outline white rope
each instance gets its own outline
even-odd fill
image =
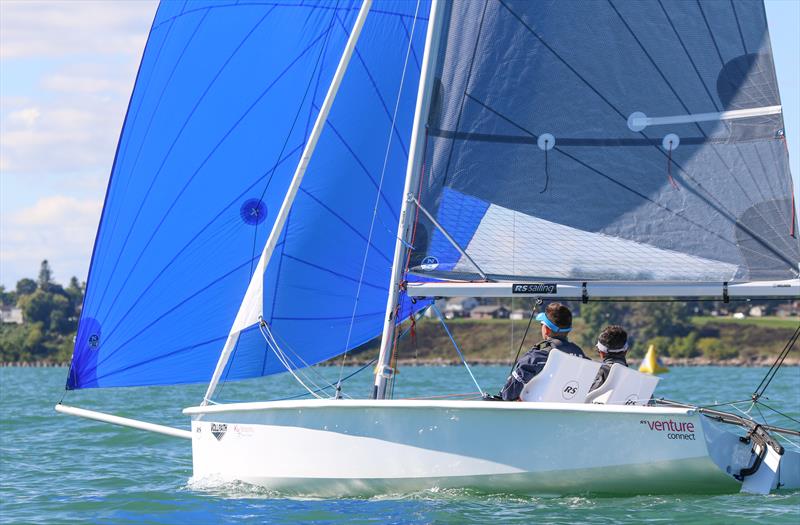
[[[272,347],[276,354],[284,365],[292,370],[297,371],[299,375],[303,376],[317,391],[325,389],[313,380],[310,376],[298,371],[302,368],[306,371],[311,370],[310,365],[301,359],[303,363],[303,367],[297,365],[283,349],[274,334],[266,323],[264,323],[264,329],[269,337]],[[320,375],[321,379],[328,385],[326,388],[332,387],[332,385]]]
[[[375,224],[378,213],[379,204],[391,147],[393,140],[394,131],[406,74],[413,44],[413,38],[419,9],[421,1],[417,0],[414,17],[409,36],[409,41],[406,53],[405,60],[389,132],[387,144],[380,177],[366,246],[360,272],[357,289],[345,346],[345,356],[349,349],[354,321],[360,297],[364,275]],[[340,385],[343,372],[345,359],[343,356],[340,368],[339,379]]]
[[[309,374],[304,374],[305,379],[314,385],[319,390],[324,390],[330,388],[334,389],[338,388],[319,372],[315,368],[302,358],[302,356],[293,350],[291,346],[285,341],[278,342],[278,338],[268,325],[264,328],[268,331],[270,337],[274,343],[279,348],[283,355],[289,362],[296,371],[302,368],[306,371],[312,372],[317,376],[318,380],[328,386],[322,387],[312,379]],[[289,356],[285,348],[290,352],[302,363],[303,367],[298,366]],[[343,397],[351,398],[351,396],[342,393]]]
[[[799,451],[800,451],[800,444],[797,443],[793,441],[789,438],[779,433],[776,432],[772,434],[771,435],[778,438],[786,444]]]
[[[313,390],[306,385],[294,371],[288,362],[288,359],[283,352],[278,346],[276,342],[268,335],[268,329],[266,323],[259,323],[259,330],[266,341],[268,346],[272,349],[274,354],[278,357],[279,361],[283,364],[286,369],[295,379],[302,386],[313,396],[318,399],[322,399],[322,396],[317,395]]]

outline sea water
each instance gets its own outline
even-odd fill
[[[675,523],[800,523],[800,491],[782,492],[764,496],[737,494],[721,496],[546,497],[475,493],[463,490],[431,490],[409,494],[391,494],[361,499],[293,499],[241,483],[213,486],[192,482],[190,442],[183,440],[58,414],[52,408],[61,399],[67,370],[56,368],[3,368],[0,377],[0,523],[253,523]],[[69,392],[64,398],[64,403],[188,429],[188,421],[180,409],[197,404],[204,391],[204,384],[169,387],[147,387]],[[746,399],[766,373],[766,368],[676,368],[663,376],[655,395],[704,405]],[[401,367],[394,394],[398,398],[470,392],[477,390],[463,367]],[[220,395],[226,401],[267,400],[290,396],[301,391],[292,378],[280,376],[227,384]],[[800,368],[781,368],[763,402],[793,418],[800,419]],[[476,366],[472,368],[483,390],[496,392],[508,374],[508,367]],[[517,446],[522,455],[549,445],[513,435],[513,429],[497,429],[497,447]],[[364,398],[370,390],[370,367],[344,383],[344,395]],[[357,367],[326,367],[309,377],[316,383],[332,382],[355,371]],[[800,425],[762,408],[769,423],[796,428]],[[586,443],[601,455],[604,447],[634,446],[622,441],[615,443]]]

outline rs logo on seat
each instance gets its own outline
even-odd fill
[[[571,399],[577,394],[579,384],[575,381],[569,381],[564,387],[562,391],[562,397],[567,400]]]

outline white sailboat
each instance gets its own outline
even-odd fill
[[[763,10],[758,4],[600,2],[574,9],[563,2],[357,2],[203,4],[197,8],[162,3],[153,25],[115,161],[95,250],[67,389],[210,381],[202,403],[185,409],[191,432],[60,405],[58,411],[191,439],[194,477],[239,480],[294,494],[334,496],[455,487],[534,493],[709,493],[800,488],[800,456],[772,436],[799,434],[714,410],[674,403],[616,404],[583,403],[586,396],[515,403],[390,399],[397,325],[436,297],[460,296],[592,299],[635,297],[692,298],[797,297],[800,256],[777,91]],[[302,370],[358,346],[383,331],[371,399],[323,398]],[[214,398],[222,382],[284,371],[292,374],[316,399],[239,403],[219,403]],[[497,428],[515,429],[519,446],[498,446],[493,442]],[[621,441],[629,445],[597,454],[591,444]],[[565,364],[550,378],[551,386],[575,371]],[[531,455],[529,441],[546,444]]]

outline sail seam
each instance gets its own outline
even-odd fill
[[[198,99],[193,108],[189,113],[167,151],[153,177],[138,207],[112,268],[112,272],[109,277],[109,281],[119,266],[120,259],[126,250],[127,244],[148,198],[151,192],[175,146],[183,133],[195,112],[229,63],[259,26],[273,10],[269,10],[251,29],[224,63]],[[201,164],[199,168],[194,172],[162,218],[158,225],[153,231],[145,246],[129,271],[120,289],[124,289],[125,285],[136,267],[141,257],[167,217],[188,185],[224,140],[252,108],[252,105],[230,130],[225,134],[223,138]],[[98,305],[99,310],[105,296],[105,290]],[[110,312],[112,306],[106,310]]]

